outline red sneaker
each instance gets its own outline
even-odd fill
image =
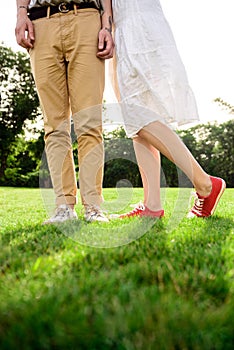
[[[153,211],[149,209],[149,208],[145,206],[145,208],[140,214],[141,218],[142,217],[160,218],[164,216],[164,210],[162,209],[157,211]]]
[[[143,217],[160,218],[164,216],[164,210],[153,211],[148,208],[142,204],[140,202],[132,211],[120,215],[119,218],[128,218],[138,216]]]
[[[198,217],[207,217],[211,216],[214,212],[221,197],[226,187],[226,184],[224,180],[220,178],[210,176],[210,178],[212,182],[212,189],[210,195],[206,197],[201,196],[197,193],[196,192],[197,197],[194,204],[193,208],[190,211],[187,217],[189,218],[197,216]]]

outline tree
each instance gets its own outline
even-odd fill
[[[4,183],[5,176],[5,172],[7,168],[7,161],[19,136],[24,134],[24,129],[27,121],[35,120],[39,113],[39,103],[33,78],[31,72],[29,58],[25,53],[20,52],[16,52],[4,46],[0,46],[0,141],[1,145],[0,154],[0,183]]]
[[[137,164],[132,140],[127,137],[123,127],[120,127],[104,135],[105,153],[104,181],[104,187],[115,187],[117,183],[121,180],[128,180],[133,187],[138,187],[142,185],[139,170]],[[122,182],[122,186],[125,184]]]
[[[213,101],[216,102],[222,107],[223,107],[228,110],[230,114],[234,114],[234,106],[233,106],[227,102],[223,100],[223,99],[219,97],[220,98],[217,98]]]
[[[216,141],[213,148],[212,161],[213,173],[218,176],[224,178],[226,182],[228,187],[234,187],[234,119],[224,123],[219,126],[220,127],[213,130],[213,136]]]
[[[234,187],[234,119],[221,124],[209,124],[198,125],[187,130],[178,131],[179,135],[190,150],[195,158],[208,174],[224,178],[228,187]]]
[[[234,120],[229,121],[221,124],[203,124],[197,125],[189,129],[177,131],[178,134],[197,160],[207,173],[224,178],[228,187],[234,187]],[[127,138],[123,128],[120,128],[110,133],[105,136],[105,143],[106,159],[104,177],[104,187],[114,187],[118,181],[122,179],[127,179],[131,182],[132,186],[141,186],[141,180],[135,157],[132,141]],[[162,156],[162,171],[164,172],[167,186],[178,187],[178,174],[181,171],[172,163],[166,157]],[[183,175],[184,186],[191,185],[189,180]]]

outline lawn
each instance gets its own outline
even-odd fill
[[[170,350],[176,349],[219,350],[233,349],[234,339],[234,231],[233,227],[234,197],[234,188],[226,190],[213,217],[205,219],[186,219],[190,189],[163,189],[162,194],[166,216],[161,220],[147,220],[136,218],[129,220],[114,220],[107,224],[88,224],[83,220],[81,204],[76,207],[79,219],[76,223],[54,226],[41,226],[52,206],[51,195],[38,189],[24,189],[0,187],[0,238],[1,242],[0,259],[1,272],[0,287],[0,350],[50,349],[131,350],[135,349]],[[123,188],[118,190],[114,189],[104,189],[104,210],[119,212],[129,209],[129,204],[138,202],[142,197],[142,189],[131,189]]]

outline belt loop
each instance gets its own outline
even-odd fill
[[[77,15],[77,6],[74,2],[73,6],[74,8],[74,14]]]
[[[50,6],[48,6],[47,9],[47,19],[51,18],[50,17]]]

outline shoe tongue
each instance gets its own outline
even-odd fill
[[[209,195],[207,196],[202,196],[198,193],[196,192],[198,198],[200,199],[204,199],[209,197]]]
[[[58,208],[65,209],[67,208],[67,205],[66,204],[62,204],[58,206]]]

